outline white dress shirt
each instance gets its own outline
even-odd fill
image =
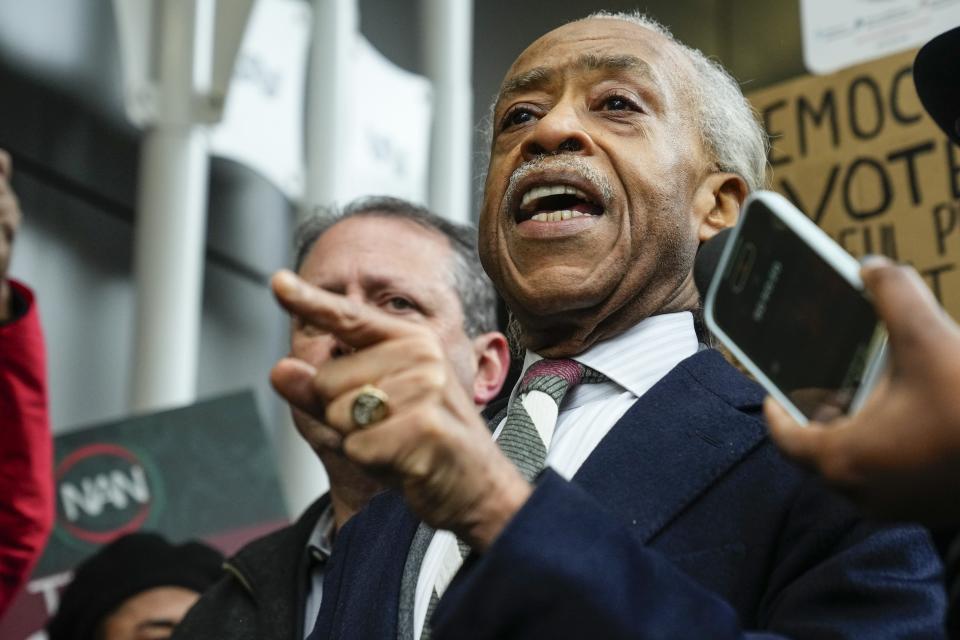
[[[579,385],[571,389],[561,405],[556,427],[547,453],[546,464],[567,479],[571,479],[593,450],[638,398],[653,386],[682,360],[696,353],[699,347],[692,316],[688,311],[649,317],[619,336],[595,345],[573,359],[607,376],[609,382]],[[450,531],[438,531],[433,538],[424,557],[418,578],[414,608],[414,637],[419,640],[434,586],[442,575],[448,583],[460,565],[450,562],[449,546],[456,546],[456,538]],[[542,358],[535,353],[527,352],[521,377],[531,365]],[[497,426],[494,437],[498,438],[506,419]],[[518,391],[515,387],[511,396],[511,402]]]

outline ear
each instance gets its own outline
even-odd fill
[[[508,372],[510,363],[510,357],[508,343],[506,337],[498,332],[489,332],[481,335],[473,339],[474,352],[477,363],[477,370],[474,378],[473,389],[474,403],[481,407],[485,405],[496,397],[502,388]]]
[[[719,172],[709,174],[700,185],[694,200],[694,213],[699,225],[698,234],[700,243],[704,243],[720,231],[735,224],[739,216],[740,208],[750,190],[742,176],[732,173]]]

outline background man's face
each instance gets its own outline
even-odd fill
[[[605,336],[615,334],[652,313],[667,310],[690,281],[689,274],[697,245],[697,224],[691,212],[693,196],[708,168],[695,125],[694,103],[679,87],[692,81],[693,71],[679,49],[657,33],[621,20],[597,19],[571,23],[544,36],[523,52],[508,73],[494,115],[492,152],[480,222],[480,253],[484,266],[525,329],[530,349],[545,346],[530,343],[530,334],[541,328],[545,336],[562,335],[564,322],[581,325],[565,350],[574,354]]]
[[[448,241],[442,234],[406,220],[381,217],[357,216],[337,223],[318,239],[300,268],[299,275],[310,283],[326,290],[342,294],[410,321],[427,325],[439,335],[461,382],[467,390],[471,389],[477,366],[471,339],[464,332],[464,318],[460,299],[452,285],[453,253]],[[343,353],[344,347],[328,334],[295,319],[291,339],[291,355],[316,366]]]

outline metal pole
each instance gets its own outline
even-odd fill
[[[314,11],[307,93],[306,142],[306,183],[302,214],[310,214],[317,205],[329,205],[336,202],[345,180],[347,168],[345,159],[351,125],[349,98],[351,91],[351,60],[358,30],[358,17],[357,0],[313,0]]]
[[[314,0],[310,58],[306,91],[305,144],[305,188],[300,210],[301,219],[310,215],[317,206],[328,206],[337,202],[347,175],[345,158],[351,122],[349,99],[351,92],[351,61],[358,30],[358,15],[357,0]],[[328,477],[316,456],[298,433],[289,417],[276,434],[281,479],[290,515],[295,517],[329,487]]]
[[[422,0],[424,53],[426,73],[434,85],[434,117],[431,140],[429,206],[437,213],[458,222],[470,221],[471,200],[472,118],[472,89],[473,0]]]
[[[135,366],[132,402],[135,411],[189,403],[195,400],[199,341],[209,159],[205,129],[197,122],[194,68],[197,47],[212,47],[212,33],[196,35],[197,0],[164,0],[156,5],[160,22],[155,33],[158,53],[158,118],[146,134],[141,148],[134,265],[137,296]]]

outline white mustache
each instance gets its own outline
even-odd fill
[[[537,171],[556,170],[565,170],[576,174],[584,178],[594,187],[601,197],[603,206],[609,202],[613,194],[612,187],[605,177],[579,156],[556,156],[542,155],[521,164],[511,173],[504,197],[505,202],[513,203],[517,195],[518,184],[530,174]]]

